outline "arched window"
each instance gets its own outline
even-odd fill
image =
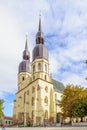
[[[32,111],[31,116],[33,120],[34,117],[34,111]]]
[[[27,90],[27,95],[29,95],[29,90]]]
[[[22,77],[22,81],[23,80],[26,78]]]
[[[48,104],[48,97],[46,96],[44,100],[45,103]]]
[[[9,123],[10,125],[10,120]]]
[[[37,90],[38,92],[40,89],[40,85],[38,83]]]
[[[45,74],[44,79],[47,80],[47,76]]]
[[[34,104],[34,97],[32,97],[32,107]]]
[[[48,87],[46,85],[45,90],[47,93],[48,91]]]
[[[33,76],[33,80],[35,80],[35,76]]]
[[[24,104],[26,101],[26,92],[24,92]]]
[[[47,65],[45,63],[45,71],[47,71]]]
[[[29,56],[27,56],[27,61],[29,58]]]
[[[33,65],[33,72],[35,72],[35,65]]]
[[[45,114],[45,119],[48,119],[48,111],[46,109]]]
[[[32,89],[32,93],[36,92],[35,91],[35,87],[33,85]]]
[[[38,69],[40,72],[41,68],[41,63],[38,63]]]

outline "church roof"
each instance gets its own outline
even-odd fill
[[[65,87],[66,86],[62,85],[64,84],[56,80],[52,79],[53,85],[55,91],[60,92],[62,93]]]
[[[30,60],[30,52],[28,50],[28,45],[27,41],[28,43],[27,39],[27,35],[26,37],[25,50],[23,52],[23,59],[26,60]]]
[[[44,44],[44,33],[42,32],[41,23],[41,15],[39,18],[39,24],[38,31],[36,35],[36,44]]]
[[[40,58],[44,58],[44,59],[48,60],[49,55],[48,57],[48,51],[44,44],[44,33],[42,32],[41,21],[41,16],[40,14],[39,20],[39,24],[38,31],[36,35],[36,45],[33,50],[32,57],[33,55],[33,61],[36,59]]]
[[[28,45],[27,41],[28,43],[27,39],[27,35],[26,37],[25,50],[23,52],[23,59],[21,63],[19,65],[18,73],[25,72],[31,73],[30,72],[30,52],[28,50]]]
[[[49,55],[48,57],[48,51],[46,47],[42,44],[39,44],[35,46],[33,50],[33,60],[37,59],[38,58],[43,58],[47,60],[48,60]]]

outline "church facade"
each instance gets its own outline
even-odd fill
[[[41,16],[39,19],[39,24],[38,31],[36,35],[36,44],[32,52],[32,61],[30,64],[30,53],[28,49],[28,43],[26,38],[25,49],[23,52],[23,59],[21,63],[19,64],[18,73],[18,90],[14,101],[13,116],[13,124],[18,124],[31,125],[35,126],[36,125],[44,125],[51,122],[52,123],[58,122],[59,121],[58,114],[59,112],[60,114],[61,110],[58,105],[58,101],[61,100],[61,96],[64,89],[64,85],[60,82],[55,80],[50,76],[49,71],[49,53],[45,45],[44,40],[44,33],[42,32],[41,23]]]

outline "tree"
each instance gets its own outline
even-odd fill
[[[2,99],[0,99],[0,116],[1,118],[4,114],[3,111],[4,107],[3,106],[4,100]]]
[[[69,118],[76,117],[81,117],[81,118],[85,116],[87,113],[87,89],[84,89],[84,88],[80,86],[76,86],[72,85],[68,84],[70,85],[67,85],[63,93],[61,101],[60,100],[59,104],[62,110],[64,117],[71,117]]]

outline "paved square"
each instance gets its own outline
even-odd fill
[[[33,127],[23,128],[11,128],[7,127],[9,128],[5,128],[5,130],[87,130],[87,127],[35,127],[31,128]],[[0,128],[0,130],[2,130],[2,128]]]

